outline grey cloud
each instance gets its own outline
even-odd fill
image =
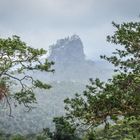
[[[83,41],[84,42],[86,54],[90,57],[93,55],[91,54],[96,55],[103,51],[105,46],[107,45],[105,42],[106,35],[111,33],[113,29],[110,23],[113,21],[119,22],[133,20],[135,19],[138,20],[138,16],[140,13],[139,7],[140,3],[140,0],[0,0],[0,29],[1,35],[7,35],[16,34],[22,37],[26,41],[33,46],[43,47],[47,48],[49,44],[56,41],[56,39],[70,35],[74,33],[79,34]],[[112,50],[105,49],[107,53]]]
[[[88,28],[89,27],[97,26],[100,24],[104,24],[104,22],[110,22],[115,19],[118,20],[125,17],[129,18],[138,16],[140,1],[138,0],[97,0],[45,0],[1,0],[0,13],[0,17],[7,23],[8,22],[18,27],[20,24],[24,26],[28,25],[33,24],[33,26],[37,26],[39,25],[43,27],[46,26],[55,28],[76,27]]]

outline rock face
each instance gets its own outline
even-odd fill
[[[56,44],[50,46],[50,57],[49,55],[48,59],[55,62],[55,64],[53,68],[55,69],[55,73],[52,75],[51,75],[49,79],[52,81],[78,81],[82,82],[88,81],[89,78],[94,78],[98,77],[101,78],[101,76],[107,75],[107,72],[104,67],[103,69],[97,66],[99,65],[97,64],[91,60],[86,60],[83,48],[83,44],[79,36],[75,35],[73,35],[73,36],[58,40],[56,43]],[[103,72],[106,71],[106,73]]]
[[[66,64],[76,62],[81,62],[85,60],[85,57],[83,49],[83,45],[81,40],[78,35],[73,35],[73,36],[69,38],[68,36],[67,38],[58,40],[56,44],[51,46],[50,47],[50,55],[49,59],[54,61],[56,64],[60,64],[61,63]]]

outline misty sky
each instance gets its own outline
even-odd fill
[[[23,40],[33,47],[37,47],[48,48],[48,46],[56,42],[57,39],[63,38],[75,34],[79,35],[83,42],[85,51],[87,58],[95,59],[99,59],[99,54],[110,54],[114,47],[107,47],[110,45],[106,41],[106,36],[113,33],[113,29],[111,23],[113,21],[120,23],[123,21],[130,21],[134,20],[138,21],[139,19],[138,17],[140,13],[140,0],[0,0],[0,37],[7,37],[12,35],[16,35],[20,36],[22,40]]]

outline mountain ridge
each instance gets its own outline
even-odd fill
[[[101,77],[102,75],[102,74],[106,77],[101,79],[107,79],[107,76],[109,76],[109,74],[107,71],[106,74],[103,74],[103,70],[104,69],[100,68],[96,62],[92,60],[87,60],[84,51],[84,47],[82,41],[78,35],[73,35],[70,37],[65,37],[67,38],[57,40],[55,44],[49,46],[49,50],[50,54],[48,58],[48,60],[56,62],[54,63],[56,64],[52,67],[55,69],[55,74],[50,77],[50,79],[53,79],[53,81],[68,81],[66,80],[75,81],[88,81],[88,79],[93,77],[94,78]]]

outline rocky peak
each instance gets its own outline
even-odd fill
[[[82,41],[78,35],[73,35],[73,36],[62,39],[57,40],[56,44],[50,46],[50,57],[49,55],[48,59],[54,61],[55,63],[56,64],[52,67],[55,69],[55,73],[49,77],[50,81],[74,81],[83,82],[88,81],[89,78],[94,77],[92,78],[99,77],[101,76],[99,75],[104,75],[104,77],[107,76],[107,72],[109,72],[109,70],[106,71],[104,67],[104,70],[97,64],[93,61],[91,60],[86,60],[85,57]]]
[[[74,62],[72,61],[77,62],[85,60],[85,57],[83,49],[83,45],[81,40],[79,36],[77,35],[73,35],[73,36],[62,39],[57,40],[56,44],[52,45],[49,47],[50,51],[50,54],[49,59],[55,61],[55,63],[59,63],[59,62],[63,63],[63,62],[65,63]]]

